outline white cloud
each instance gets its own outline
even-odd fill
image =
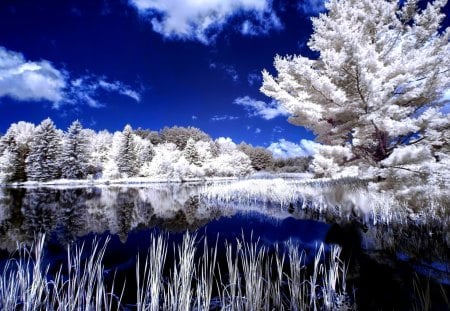
[[[280,126],[275,126],[272,131],[274,133],[280,133],[284,132],[284,128]]]
[[[17,100],[26,100],[33,101],[46,100],[55,103],[60,102],[64,96],[64,90],[67,78],[65,73],[54,68],[51,63],[47,61],[31,62],[26,60],[22,54],[7,50],[3,47],[0,47],[0,97],[8,96]]]
[[[298,9],[302,11],[304,13],[310,15],[318,15],[322,12],[325,11],[325,6],[324,4],[325,0],[300,0],[299,4],[298,5]]]
[[[315,142],[310,140],[302,139],[299,144],[285,140],[286,139],[281,139],[277,142],[273,142],[267,149],[273,153],[274,157],[280,158],[299,157],[305,157],[313,155],[315,153],[315,149],[319,144]]]
[[[259,116],[267,120],[269,120],[279,116],[287,116],[288,112],[274,101],[272,101],[269,103],[264,103],[266,102],[256,100],[248,96],[243,97],[235,98],[234,104],[242,106],[248,111],[250,116]]]
[[[281,22],[277,15],[273,12],[266,15],[263,20],[252,20],[248,19],[243,22],[240,28],[240,33],[244,35],[251,36],[256,36],[269,33],[271,29],[280,29],[283,27]]]
[[[240,32],[245,35],[254,35],[267,33],[272,29],[277,29],[281,28],[281,23],[275,13],[272,12],[272,0],[129,0],[130,4],[137,8],[140,13],[149,17],[154,30],[167,38],[173,39],[192,40],[196,40],[206,44],[211,43],[222,30],[225,25],[230,22],[233,16],[245,14],[247,18],[242,24],[240,28]]]
[[[139,103],[141,96],[138,92],[131,89],[130,87],[119,81],[114,81],[110,82],[104,79],[106,78],[93,75],[87,75],[71,81],[70,86],[67,88],[63,104],[69,103],[74,105],[79,104],[84,104],[90,107],[95,108],[105,107],[105,104],[99,100],[99,94],[103,92],[110,93],[117,93],[130,98]],[[54,105],[57,109],[60,105]]]
[[[236,116],[224,115],[216,115],[211,118],[211,121],[215,122],[219,121],[234,120],[236,120],[240,118]]]
[[[192,115],[191,118],[192,120],[196,120],[199,118],[195,115]]]
[[[249,73],[247,77],[248,84],[251,86],[255,85],[260,84],[262,80],[262,76],[259,74],[253,73]]]
[[[43,60],[36,62],[26,60],[22,54],[8,50],[0,46],[0,97],[7,96],[20,101],[48,101],[52,103],[53,108],[57,109],[66,104],[70,104],[74,105],[83,104],[93,107],[102,107],[103,105],[98,99],[99,91],[103,91],[109,93],[117,93],[128,97],[138,102],[140,101],[140,94],[123,83],[119,81],[108,81],[103,77],[99,77],[94,75],[73,79],[72,80],[68,72],[56,69],[48,60]]]
[[[222,70],[225,74],[227,76],[232,80],[235,82],[239,81],[239,75],[234,65],[227,65],[227,64],[211,62],[209,65],[210,70],[211,69],[218,70]]]
[[[136,101],[139,102],[141,97],[139,93],[131,89],[126,85],[122,82],[118,81],[109,82],[102,79],[100,79],[97,84],[98,88],[104,89],[104,90],[112,92],[117,92],[122,95],[127,96]]]
[[[257,134],[261,133],[262,130],[260,128],[256,128],[255,130],[255,134]]]

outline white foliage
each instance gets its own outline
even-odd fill
[[[213,154],[211,146],[211,142],[201,141],[197,141],[195,144],[199,157],[201,162],[204,163],[207,161],[208,161],[213,158]]]
[[[11,124],[10,128],[6,132],[5,136],[12,135],[14,136],[16,142],[20,145],[28,145],[31,141],[35,131],[35,125],[32,123],[21,121],[19,121],[19,122]]]
[[[113,139],[113,135],[107,131],[101,131],[97,133],[91,130],[87,130],[86,133],[89,142],[90,160],[90,165],[98,171],[102,171],[105,163],[109,160],[109,154]]]
[[[433,157],[429,146],[422,146],[411,145],[407,146],[402,146],[395,149],[389,157],[380,162],[385,166],[398,166],[410,164],[418,164],[423,162],[430,161],[434,162],[435,160]]]
[[[207,175],[212,176],[243,176],[247,175],[253,171],[251,164],[251,161],[247,155],[242,152],[238,150],[234,150],[227,153],[222,153],[216,158],[212,159],[204,165],[205,170]]]
[[[233,142],[231,138],[227,137],[220,137],[215,140],[216,145],[218,146],[220,154],[221,153],[230,153],[234,151],[237,147],[235,143]]]
[[[311,129],[316,135],[319,143],[336,147],[345,146],[340,158],[333,152],[323,150],[317,153],[314,165],[321,175],[331,175],[339,170],[338,166],[355,166],[363,162],[374,167],[386,159],[385,165],[395,163],[400,157],[407,158],[404,152],[411,151],[410,159],[414,158],[426,161],[440,152],[448,153],[449,115],[442,114],[442,107],[447,102],[441,99],[450,87],[450,40],[450,29],[440,29],[444,15],[442,11],[447,1],[439,0],[428,3],[426,9],[418,10],[416,0],[408,0],[400,6],[399,1],[375,0],[329,0],[324,4],[328,12],[312,19],[314,31],[308,43],[310,49],[319,53],[319,59],[312,59],[302,56],[275,57],[274,65],[277,72],[276,78],[264,70],[262,92],[276,101],[290,114],[289,122]],[[397,147],[414,143],[417,147],[396,152]],[[428,149],[428,154],[418,154]]]
[[[57,130],[52,120],[48,119],[42,121],[36,129],[30,148],[30,152],[26,160],[26,170],[28,179],[36,181],[47,181],[56,179],[60,177],[61,161],[61,131]]]
[[[155,154],[151,162],[144,165],[140,172],[143,176],[166,177],[177,177],[178,173],[176,171],[174,165],[181,158],[182,152],[178,150],[175,144],[171,143],[164,143],[158,145],[154,147]],[[178,172],[180,169],[178,167]]]
[[[311,167],[315,174],[325,177],[333,177],[342,176],[343,172],[341,171],[345,168],[345,164],[353,155],[350,146],[337,146],[321,145],[317,145],[315,149],[316,151],[314,158],[311,164]]]
[[[10,180],[13,174],[14,170],[14,165],[13,167],[14,160],[14,156],[9,150],[5,150],[0,156],[0,182],[2,182]]]
[[[120,174],[119,169],[116,162],[113,158],[109,158],[104,164],[103,162],[102,178],[105,179],[117,179],[121,177]]]
[[[154,152],[152,144],[149,140],[141,138],[140,136],[134,135],[133,136],[134,142],[136,155],[137,159],[137,163],[138,167],[140,167],[146,163],[151,161],[154,155]]]

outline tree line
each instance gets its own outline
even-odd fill
[[[236,144],[229,138],[221,137],[214,140],[206,133],[195,127],[166,127],[159,131],[155,131],[139,128],[134,131],[130,125],[126,125],[123,130],[113,133],[106,131],[95,131],[83,128],[79,121],[74,121],[66,131],[59,130],[51,119],[45,119],[38,125],[22,121],[11,125],[5,134],[0,139],[0,179],[4,182],[46,181],[58,179],[113,179],[135,177],[149,177],[171,179],[180,179],[219,176],[244,176],[256,171],[302,172],[307,170],[310,158],[275,159],[270,151],[261,147],[255,147],[244,142]]]

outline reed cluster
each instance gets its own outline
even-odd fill
[[[313,260],[309,263],[307,254],[292,242],[281,245],[266,246],[251,237],[247,242],[243,237],[231,242],[209,246],[206,238],[198,238],[196,234],[185,233],[181,242],[170,246],[166,234],[152,234],[148,251],[144,261],[137,254],[135,279],[129,279],[120,289],[105,281],[105,270],[102,263],[108,241],[102,244],[95,241],[87,257],[83,255],[84,246],[68,248],[67,262],[53,274],[49,273],[49,267],[44,265],[44,237],[38,238],[32,248],[19,246],[17,258],[8,260],[6,264],[0,271],[0,310],[119,310],[123,309],[122,296],[130,282],[137,282],[136,303],[126,307],[137,310],[244,310],[347,310],[355,308],[346,289],[346,265],[340,260],[340,247],[319,245]]]

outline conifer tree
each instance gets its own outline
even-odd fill
[[[4,181],[17,182],[22,182],[27,180],[26,171],[26,159],[30,150],[30,146],[33,136],[35,128],[33,124],[21,121],[20,122],[12,124],[5,135],[0,140],[0,154],[7,153],[9,154],[4,156],[10,161],[4,164],[8,166],[8,177]]]
[[[32,141],[29,155],[26,161],[26,169],[28,180],[39,181],[49,181],[60,177],[60,172],[61,164],[60,160],[61,152],[61,140],[60,135],[52,120],[48,118],[42,121],[40,125],[37,127]]]
[[[82,126],[80,122],[76,119],[71,125],[68,130],[65,140],[63,144],[61,160],[62,160],[61,173],[61,178],[76,179],[82,179],[86,178],[87,174],[89,160],[88,153],[88,142],[84,134]]]
[[[200,156],[196,147],[195,142],[192,138],[189,138],[183,151],[183,154],[186,160],[187,160],[189,164],[193,164],[199,166],[203,165],[202,164],[200,158]]]
[[[274,65],[278,74],[275,78],[268,72],[264,70],[262,92],[272,98],[291,114],[289,121],[294,124],[306,127],[314,132],[322,145],[318,146],[314,161],[315,169],[325,175],[331,175],[345,167],[374,168],[390,167],[403,172],[407,170],[426,171],[428,163],[448,161],[449,155],[443,151],[442,142],[448,140],[449,126],[449,115],[442,112],[441,107],[449,102],[442,96],[450,86],[450,28],[442,29],[446,0],[429,1],[424,9],[420,9],[417,0],[398,1],[380,0],[329,0],[324,3],[328,12],[312,19],[314,31],[308,43],[309,48],[319,56],[313,59],[303,56],[276,57]],[[434,171],[447,168],[449,164],[437,164]]]
[[[130,125],[126,125],[122,133],[121,141],[120,141],[118,153],[116,157],[116,161],[118,168],[119,172],[126,177],[136,176],[138,170],[137,163],[137,158],[136,151],[133,134],[133,131]]]

